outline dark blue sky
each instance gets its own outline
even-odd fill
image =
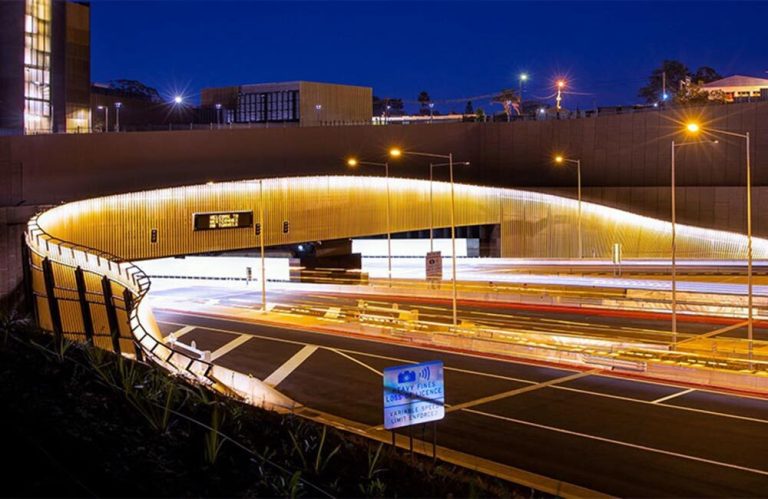
[[[565,107],[637,103],[637,89],[644,84],[650,71],[666,58],[680,59],[692,69],[709,64],[724,75],[739,74],[768,77],[768,29],[768,3],[699,1],[673,2],[500,2],[360,2],[154,1],[97,1],[92,2],[92,74],[95,82],[121,78],[138,79],[169,95],[180,90],[195,101],[202,87],[291,80],[323,81],[373,86],[375,95],[415,100],[420,90],[427,90],[442,111],[463,110],[467,97],[487,95],[506,87],[517,87],[517,75],[523,70],[531,75],[524,96],[550,97],[554,78],[564,74],[574,95],[566,96]],[[488,98],[475,100],[475,106],[488,107]]]

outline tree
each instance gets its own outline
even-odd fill
[[[518,114],[520,113],[519,102],[519,95],[514,89],[504,89],[492,98],[492,102],[499,103],[503,106],[508,121],[510,121],[512,112],[514,109]]]
[[[664,79],[666,76],[666,91],[669,97],[676,95],[677,91],[680,87],[680,82],[690,75],[688,69],[682,62],[674,60],[664,60],[659,68],[654,69],[649,77],[648,84],[639,90],[638,96],[643,98],[649,103],[655,103],[663,100],[662,91]]]
[[[484,110],[482,108],[478,108],[476,111],[475,116],[476,114],[476,121],[479,121],[484,122],[486,117]]]
[[[431,99],[427,91],[421,91],[418,96],[417,99],[420,105],[420,114],[424,115],[428,115],[429,111],[428,107],[431,102]]]
[[[703,84],[722,79],[722,76],[714,69],[710,67],[706,66],[702,66],[697,69],[695,73],[692,77],[693,82],[699,84]]]
[[[159,93],[155,88],[148,86],[137,80],[119,79],[108,82],[110,89],[112,89],[127,95],[143,98],[152,102],[160,102],[161,100]]]
[[[464,112],[465,115],[469,115],[474,114],[474,110],[473,106],[472,101],[467,101]]]

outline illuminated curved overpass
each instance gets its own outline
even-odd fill
[[[210,184],[122,194],[64,204],[44,212],[29,222],[27,237],[31,290],[40,326],[59,335],[92,341],[100,347],[131,355],[149,355],[164,366],[235,391],[246,398],[265,397],[260,383],[173,349],[164,343],[144,298],[150,281],[132,261],[151,258],[258,247],[257,223],[263,230],[265,246],[376,235],[386,233],[387,191],[385,178],[331,176],[282,178]],[[532,192],[456,184],[456,223],[460,226],[499,224],[502,257],[576,257],[578,204],[575,200]],[[584,202],[582,209],[583,245],[586,256],[609,257],[613,243],[622,243],[624,257],[668,257],[671,240],[671,224]],[[435,227],[450,226],[450,184],[434,182],[431,197],[429,181],[390,179],[391,232],[428,230],[432,218]],[[678,255],[700,258],[744,258],[747,238],[737,234],[678,225]],[[239,227],[195,231],[195,214],[240,213]],[[754,257],[768,258],[768,240],[754,239]],[[272,394],[270,400],[279,404],[279,396]]]

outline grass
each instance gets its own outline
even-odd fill
[[[519,486],[419,456],[413,459],[401,451],[291,415],[286,416],[248,406],[171,375],[152,365],[138,363],[80,343],[63,342],[57,346],[52,336],[36,331],[24,317],[0,314],[0,398],[5,402],[0,421],[6,433],[6,454],[14,456],[13,464],[5,465],[4,496],[262,496],[313,497],[335,496],[360,497],[433,497],[462,496],[528,497],[541,495]]]

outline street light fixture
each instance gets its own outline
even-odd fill
[[[221,113],[222,105],[221,103],[217,103],[215,104],[217,123],[217,129],[220,129],[221,125]]]
[[[578,258],[583,259],[582,242],[582,200],[581,177],[581,159],[574,159],[566,158],[561,155],[557,155],[554,159],[557,164],[571,163],[576,164],[577,170],[577,181],[578,203]]]
[[[388,286],[392,288],[392,253],[391,249],[390,202],[389,167],[387,162],[382,163],[378,162],[362,161],[355,158],[349,158],[346,163],[350,168],[354,168],[360,165],[364,165],[384,167],[385,171],[386,185],[386,221],[387,241],[388,263]]]
[[[440,154],[409,151],[403,151],[398,148],[393,148],[389,151],[390,157],[397,158],[403,155],[408,155],[448,159],[449,170],[451,190],[451,228],[452,250],[452,292],[453,324],[454,328],[458,326],[457,313],[457,296],[456,273],[456,242],[455,234],[456,230],[455,217],[455,191],[453,169],[453,154]]]
[[[677,143],[673,140],[671,144],[671,232],[671,272],[672,284],[671,288],[672,298],[672,350],[676,349],[677,341],[677,296],[676,273],[676,151],[679,147],[709,143],[717,145],[718,141],[704,141]],[[685,129],[697,132],[699,128],[697,124],[691,123]]]
[[[690,135],[695,135],[702,132],[716,135],[720,134],[744,139],[746,148],[746,160],[747,220],[748,266],[747,272],[748,294],[748,356],[751,367],[752,364],[754,349],[753,326],[753,284],[752,265],[753,261],[752,232],[751,158],[750,132],[741,133],[709,128],[703,128],[698,122],[689,122],[685,125],[685,129]]]
[[[174,103],[177,104],[181,104],[183,101],[183,97],[179,95],[176,95],[174,98]]]

